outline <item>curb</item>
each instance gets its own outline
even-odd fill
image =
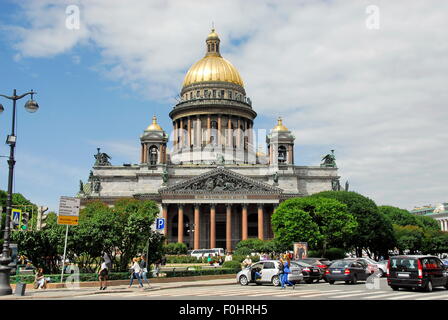
[[[13,296],[5,298],[0,300],[16,300],[37,299],[55,299],[66,298],[79,297],[93,295],[101,294],[120,293],[125,293],[136,292],[136,290],[128,289],[119,289],[117,290],[97,291],[85,292],[76,294],[72,294],[66,295],[68,294],[53,296]],[[184,284],[180,283],[179,285],[175,286],[171,286],[163,288],[164,287],[153,287],[147,291],[151,291],[166,290],[176,288],[201,287],[206,286],[227,285],[231,285],[235,282],[224,282],[218,283],[214,283],[201,283],[203,284],[196,283]],[[223,278],[224,280],[228,278]]]

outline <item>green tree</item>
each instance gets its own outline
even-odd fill
[[[416,216],[413,215],[407,210],[391,206],[378,206],[379,211],[386,217],[391,224],[395,224],[401,226],[412,225],[416,225],[417,221],[416,220]]]
[[[365,250],[370,257],[375,256],[388,256],[388,249],[393,249],[395,245],[395,239],[392,225],[382,213],[378,209],[374,201],[355,192],[339,191],[325,191],[312,195],[312,197],[323,197],[337,200],[347,205],[347,211],[357,220],[357,227],[354,233],[346,241],[348,247],[355,249],[357,257],[362,257],[362,251]]]
[[[410,254],[414,254],[422,250],[424,238],[424,230],[418,226],[408,225],[405,226],[393,225],[394,230],[396,238],[397,247],[401,255],[406,251],[409,251]]]
[[[353,216],[347,212],[347,206],[336,200],[324,198],[312,197],[305,197],[303,198],[293,198],[282,202],[272,216],[272,225],[276,239],[285,245],[292,247],[293,242],[297,242],[301,241],[308,242],[309,246],[313,248],[321,248],[325,251],[327,247],[344,243],[346,239],[352,235],[357,226],[357,224]]]

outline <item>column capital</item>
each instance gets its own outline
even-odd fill
[[[258,208],[263,208],[264,207],[264,203],[257,203]]]
[[[216,204],[209,204],[211,209],[216,209]]]
[[[242,208],[247,209],[248,208],[248,204],[244,203],[240,205],[242,205]]]
[[[177,204],[177,205],[179,209],[183,209],[184,208],[184,204]]]
[[[200,204],[199,203],[195,203],[194,206],[195,209],[199,209],[200,208]]]
[[[232,208],[233,203],[232,205],[232,203],[227,203],[225,204],[226,208]]]

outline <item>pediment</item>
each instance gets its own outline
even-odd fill
[[[159,190],[160,193],[214,193],[218,194],[229,193],[244,193],[257,194],[261,193],[278,194],[282,192],[282,189],[255,180],[230,170],[222,168],[217,168],[208,172],[174,185]]]

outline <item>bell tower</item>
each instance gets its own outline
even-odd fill
[[[281,116],[278,119],[278,123],[271,131],[266,140],[268,148],[269,162],[269,166],[294,165],[294,142],[295,138],[291,131],[283,125]]]
[[[152,124],[148,127],[140,137],[141,143],[141,158],[140,160],[141,164],[146,164],[150,166],[155,166],[167,163],[167,148],[168,136],[165,132],[160,126],[157,122],[156,116],[154,115],[152,120]]]

